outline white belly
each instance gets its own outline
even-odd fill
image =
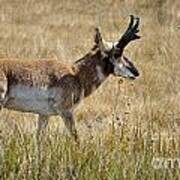
[[[6,102],[5,107],[16,110],[27,112],[30,112],[47,115],[55,115],[56,113],[53,108],[53,103],[56,96],[58,92],[57,91],[59,90],[53,89],[49,89],[46,87],[31,87],[19,85],[15,85],[17,86],[12,86],[9,88],[7,104]]]

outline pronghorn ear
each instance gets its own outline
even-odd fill
[[[93,49],[97,48],[103,53],[105,53],[105,49],[106,51],[104,44],[104,42],[101,35],[99,28],[95,28],[95,34],[94,39],[95,45]]]

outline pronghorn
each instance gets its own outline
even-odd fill
[[[130,41],[141,38],[138,34],[139,18],[131,15],[129,26],[121,38],[117,42],[113,43],[106,42],[102,39],[101,34],[98,28],[96,28],[95,40],[95,44],[91,52],[86,55],[72,64],[63,64],[59,61],[55,60],[37,60],[32,61],[28,60],[2,59],[0,61],[0,106],[6,108],[26,112],[31,112],[39,115],[38,124],[38,131],[47,125],[49,116],[54,115],[60,115],[71,135],[72,135],[76,141],[78,137],[73,116],[74,107],[84,98],[90,95],[93,91],[99,87],[110,74],[114,74],[116,76],[120,76],[131,79],[135,79],[139,75],[138,71],[132,62],[127,57],[123,55],[123,50]]]

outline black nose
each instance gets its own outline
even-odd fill
[[[137,69],[133,66],[128,68],[133,75],[137,77],[140,75]]]
[[[135,76],[138,77],[140,75],[137,69],[136,70],[134,73]]]

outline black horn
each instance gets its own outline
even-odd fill
[[[139,17],[135,17],[132,15],[130,15],[130,22],[128,27],[125,32],[120,39],[116,45],[116,49],[117,48],[121,51],[119,52],[121,56],[124,49],[130,41],[132,41],[140,38],[141,37],[137,34],[139,31],[138,26],[139,28],[140,19]]]

